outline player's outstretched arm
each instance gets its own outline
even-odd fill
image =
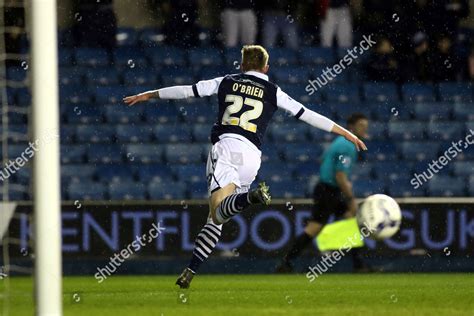
[[[305,107],[300,103],[296,101],[290,97],[279,88],[278,87],[277,94],[277,106],[293,114],[297,118],[307,123],[312,126],[326,131],[335,133],[345,137],[348,140],[352,142],[356,146],[357,150],[367,150],[366,146],[359,138],[349,131],[334,122],[326,117],[315,112]]]
[[[189,85],[175,86],[149,91],[144,92],[136,95],[130,96],[125,97],[123,100],[127,105],[131,106],[137,103],[147,101],[153,98],[168,99],[182,99],[192,97],[200,97],[209,96],[217,93],[219,85],[223,78],[224,77],[219,77],[214,79],[201,81],[193,85]]]
[[[355,135],[346,129],[335,123],[331,131],[332,132],[342,136],[353,143],[358,151],[363,150],[367,150],[367,148],[363,141],[362,141]]]

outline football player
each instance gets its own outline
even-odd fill
[[[209,80],[200,81],[193,85],[175,86],[142,93],[124,98],[124,102],[131,106],[139,102],[146,101],[152,98],[171,99],[180,99],[192,97],[204,97],[217,94],[219,108],[218,117],[211,131],[212,146],[209,153],[207,163],[207,175],[210,211],[207,221],[195,241],[195,246],[191,260],[175,283],[182,288],[188,288],[200,265],[208,258],[220,238],[223,224],[253,204],[269,205],[271,198],[268,186],[261,182],[256,189],[250,190],[251,185],[256,176],[261,164],[261,145],[266,130],[275,111],[279,108],[289,112],[295,117],[317,128],[343,136],[359,150],[366,150],[366,146],[357,136],[325,117],[307,108],[290,97],[276,85],[270,81],[267,75],[269,55],[263,47],[258,45],[249,45],[242,48],[241,73],[228,75]]]

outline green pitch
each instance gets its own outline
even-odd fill
[[[367,274],[363,275],[327,274],[310,283],[304,275],[201,275],[196,277],[190,290],[180,291],[174,286],[175,276],[133,276],[127,277],[113,276],[99,285],[93,277],[65,277],[63,287],[64,315],[114,315],[194,315],[247,315],[403,315],[474,315],[474,274]],[[32,315],[33,307],[31,278],[11,277],[10,282],[10,315]],[[0,305],[4,304],[3,294],[0,298]]]

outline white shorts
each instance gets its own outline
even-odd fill
[[[261,164],[261,153],[256,147],[252,147],[243,141],[236,138],[226,137],[214,144],[211,149],[208,156],[206,173],[208,182],[209,197],[215,191],[232,183],[236,185],[235,193],[240,193],[247,192],[255,179]]]

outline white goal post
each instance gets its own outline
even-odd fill
[[[30,63],[32,74],[31,78],[32,96],[32,119],[33,135],[32,142],[38,141],[39,145],[34,157],[33,174],[34,228],[35,244],[35,293],[36,315],[62,315],[62,288],[60,203],[59,123],[58,86],[57,31],[57,7],[56,0],[30,0],[29,23],[31,46],[31,58]],[[57,137],[50,138],[53,132]]]

